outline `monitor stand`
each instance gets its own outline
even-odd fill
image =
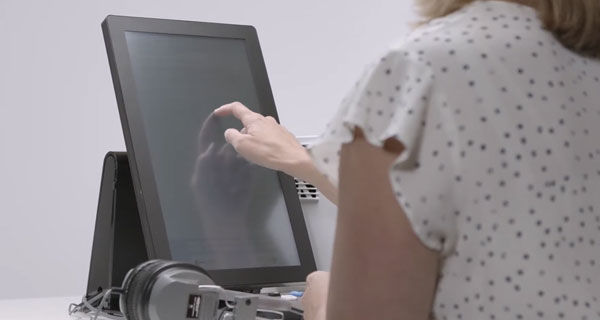
[[[148,259],[130,171],[127,154],[123,152],[108,152],[104,159],[103,169],[95,227],[87,288],[86,294],[88,298],[94,296],[98,293],[113,287],[121,287],[123,279],[129,270]],[[112,301],[109,308],[118,310],[118,305],[114,307]]]

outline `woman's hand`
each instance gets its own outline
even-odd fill
[[[311,178],[306,176],[309,171],[308,168],[312,167],[312,160],[310,156],[303,146],[299,143],[293,135],[276,121],[273,117],[261,115],[252,111],[242,104],[238,102],[234,102],[220,107],[214,111],[215,115],[220,116],[233,115],[241,121],[244,127],[241,131],[232,128],[225,130],[225,138],[235,149],[239,153],[248,160],[264,167],[285,172],[289,175],[306,180]]]
[[[329,272],[317,271],[308,275],[306,289],[302,299],[302,303],[304,311],[304,320],[325,320],[326,316],[326,310],[329,280]]]
[[[239,102],[234,102],[217,108],[214,112],[215,115],[220,116],[232,115],[242,122],[244,128],[240,131],[232,128],[225,130],[225,139],[247,160],[259,165],[270,169],[282,171],[289,175],[306,181],[316,186],[325,197],[337,205],[337,187],[318,171],[306,149],[297,141],[295,137],[272,117],[255,113]]]

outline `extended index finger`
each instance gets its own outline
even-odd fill
[[[246,106],[239,102],[234,102],[222,106],[213,111],[218,116],[232,115],[241,121],[244,126],[247,126],[250,122],[254,121],[263,117],[261,114],[254,112],[246,107]]]

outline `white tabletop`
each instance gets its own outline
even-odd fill
[[[54,297],[50,298],[16,299],[0,300],[0,320],[31,320],[35,319],[44,320],[65,320],[84,319],[86,318],[74,317],[70,317],[68,314],[68,307],[70,303],[79,302],[81,301],[81,297]]]
[[[68,316],[68,309],[70,303],[79,303],[82,297],[52,297],[50,298],[11,299],[0,300],[0,320],[90,320],[91,316],[81,315]],[[106,318],[98,317],[98,320],[106,320]]]

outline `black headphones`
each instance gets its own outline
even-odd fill
[[[149,319],[148,309],[150,297],[154,284],[159,277],[166,272],[184,272],[188,273],[192,272],[199,282],[207,285],[215,283],[203,268],[195,265],[186,263],[162,260],[149,260],[132,269],[126,274],[122,287],[123,292],[120,296],[119,303],[119,308],[122,314],[129,320],[144,320]]]
[[[220,320],[223,315],[231,314],[237,319],[254,319],[258,312],[283,315],[282,312],[289,312],[302,316],[302,308],[291,302],[279,298],[228,290],[216,285],[204,269],[196,265],[181,262],[162,260],[150,260],[139,265],[129,271],[126,275],[121,288],[112,288],[89,299],[84,295],[82,302],[78,304],[73,303],[69,307],[69,315],[79,312],[92,314],[94,319],[101,315],[117,320],[180,319],[213,319],[217,316]],[[119,309],[121,316],[104,309],[105,302],[115,295],[119,295]]]

